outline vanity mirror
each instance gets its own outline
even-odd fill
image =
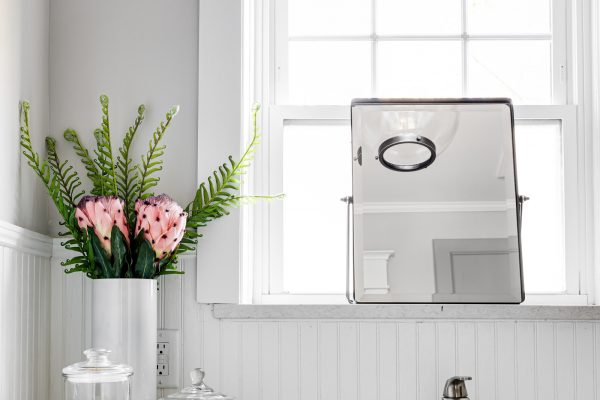
[[[519,303],[524,300],[519,231],[523,197],[518,194],[516,176],[513,109],[509,99],[458,99],[426,100],[391,99],[355,99],[352,103],[352,188],[351,211],[349,285],[348,297],[351,302],[366,303]]]

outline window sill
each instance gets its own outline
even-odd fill
[[[230,319],[243,320],[247,319],[276,320],[299,319],[307,320],[312,319],[380,319],[437,320],[441,319],[450,320],[458,319],[463,320],[579,320],[600,320],[600,306],[583,306],[515,305],[452,304],[448,305],[417,304],[327,305],[256,305],[214,304],[213,309],[213,316],[218,319]]]

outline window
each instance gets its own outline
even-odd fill
[[[577,295],[585,293],[585,266],[580,243],[585,242],[581,162],[577,155],[583,143],[577,129],[576,108],[573,104],[574,79],[567,74],[567,66],[572,64],[569,14],[565,0],[266,0],[256,2],[251,33],[254,43],[250,66],[253,97],[265,105],[262,124],[267,133],[253,179],[254,189],[286,193],[286,201],[262,207],[253,218],[255,238],[249,253],[258,269],[253,277],[253,302],[283,302],[293,295],[306,295],[317,301],[343,299],[346,265],[346,207],[339,199],[351,194],[349,150],[350,140],[349,107],[352,97],[511,97],[515,106],[520,192],[532,198],[526,205],[523,235],[525,285],[527,293]]]

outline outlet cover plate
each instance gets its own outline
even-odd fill
[[[178,388],[180,385],[180,362],[181,358],[180,351],[180,334],[179,330],[158,330],[157,341],[157,360],[158,358],[158,344],[164,343],[168,343],[167,347],[168,351],[167,354],[163,354],[160,360],[162,363],[167,364],[168,375],[157,375],[157,387],[162,389],[165,388]]]

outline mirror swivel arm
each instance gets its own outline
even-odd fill
[[[519,195],[517,201],[517,206],[518,208],[517,213],[519,232],[521,232],[523,216],[523,211],[525,202],[531,199],[530,198],[530,197],[523,195]]]
[[[352,224],[353,196],[347,196],[340,199],[340,201],[346,203],[347,212],[346,216],[347,228],[347,236],[346,259],[346,298],[350,304],[355,304],[356,302],[353,295],[354,291],[354,281],[352,257],[353,251],[353,246],[351,232],[352,234]]]

